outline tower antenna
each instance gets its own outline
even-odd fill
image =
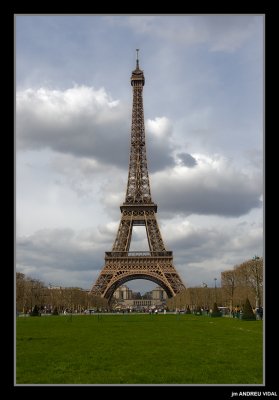
[[[136,61],[136,65],[138,69],[139,67],[139,60],[138,55],[139,49],[136,49],[137,54],[136,58],[137,56]]]

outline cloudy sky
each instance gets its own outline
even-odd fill
[[[145,73],[144,104],[148,163],[153,201],[158,204],[157,218],[167,249],[174,251],[175,266],[186,286],[201,286],[203,282],[214,287],[214,277],[220,286],[220,272],[257,255],[263,256],[263,53],[264,17],[253,15],[115,16],[111,15],[51,16],[16,16],[16,200],[17,270],[48,284],[91,288],[104,264],[104,252],[111,250],[121,216],[119,207],[124,200],[128,173],[132,96],[130,81],[131,71],[135,68],[136,48],[140,48],[140,66]],[[145,229],[139,227],[133,231],[131,250],[147,250]],[[131,281],[127,286],[143,292],[155,286],[147,281]]]

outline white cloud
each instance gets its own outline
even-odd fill
[[[172,156],[172,152],[174,148],[174,145],[172,141],[172,135],[173,127],[171,121],[167,117],[163,116],[164,117],[157,117],[154,119],[147,119],[146,123],[147,145],[147,152],[149,171],[152,172],[165,168],[165,167],[174,165],[174,160]]]
[[[128,118],[127,109],[119,102],[111,99],[103,88],[96,90],[92,87],[77,86],[64,90],[53,90],[45,88],[37,89],[27,89],[17,94],[17,145],[19,149],[36,149],[49,148],[61,152],[84,157],[92,157],[107,163],[123,163],[123,154],[121,150],[126,149],[127,135],[129,131],[127,122]],[[108,148],[113,148],[114,152],[109,153]]]
[[[128,112],[128,108],[119,102],[112,99],[103,88],[96,90],[92,87],[77,86],[64,90],[53,90],[45,88],[37,89],[27,89],[17,94],[17,150],[38,149],[38,150],[48,148],[60,153],[69,154],[83,159],[84,169],[100,168],[105,165],[117,165],[127,171],[129,160],[129,146],[130,124],[131,117]],[[146,124],[150,134],[148,138],[148,149],[152,155],[151,170],[157,170],[174,163],[170,155],[172,147],[170,142],[172,126],[170,121],[165,117],[159,117],[154,120],[148,119]],[[61,161],[60,165],[65,162]]]
[[[148,119],[146,123],[146,128],[149,133],[153,135],[157,138],[161,140],[167,139],[167,141],[172,130],[172,126],[170,121],[168,118],[164,117],[156,117],[154,120]]]
[[[63,228],[66,226],[76,229],[80,229],[96,225],[100,219],[106,219],[102,209],[102,205],[98,201],[101,195],[99,189],[100,182],[104,182],[106,170],[87,159],[77,158],[70,155],[59,155],[48,150],[36,151],[30,151],[18,152],[17,156],[16,165],[17,180],[16,181],[16,199],[17,235],[32,235],[36,230],[45,229]]]

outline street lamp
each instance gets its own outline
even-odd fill
[[[49,283],[50,295],[50,307],[51,313],[53,311],[52,308],[52,285],[53,284]]]
[[[215,284],[215,301],[217,304],[217,289],[216,284],[217,278],[214,278]]]
[[[208,291],[207,289],[208,285],[204,282],[203,281],[202,286],[204,290],[203,293],[204,291],[204,297],[203,295],[204,301],[204,310],[208,309]]]
[[[35,280],[31,279],[31,314],[33,310],[33,298],[34,286]]]

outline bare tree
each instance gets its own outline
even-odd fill
[[[40,308],[45,304],[46,293],[46,289],[44,285],[41,281],[27,277],[22,273],[16,272],[16,306],[18,311],[26,312],[31,309],[36,305]]]
[[[36,305],[40,308],[44,306],[45,302],[44,293],[45,295],[45,287],[43,283],[39,280],[37,279],[27,278],[27,283],[26,281],[29,300],[29,304],[31,309]]]
[[[25,312],[26,296],[26,287],[25,275],[22,273],[16,272],[16,307],[17,311],[20,311]]]
[[[254,258],[243,263],[238,267],[238,278],[241,284],[251,288],[256,300],[256,307],[261,306],[262,300],[263,278],[263,258],[257,257],[255,256]]]
[[[234,295],[236,287],[236,273],[235,269],[233,270],[225,271],[221,273],[221,283],[222,287],[224,290],[225,296],[228,295],[230,300],[230,308],[231,312],[233,310],[234,302]]]

